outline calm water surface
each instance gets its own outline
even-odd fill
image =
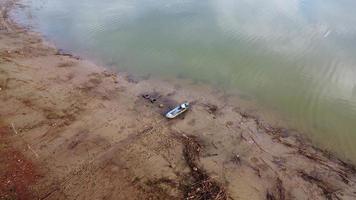
[[[31,21],[25,20],[28,16],[20,13],[23,22],[31,24],[60,47],[84,55],[95,57],[109,65],[117,65],[119,69],[139,74],[150,74],[157,77],[168,76],[182,77],[218,86],[231,91],[236,89],[248,95],[265,107],[281,114],[292,127],[296,127],[318,143],[356,161],[356,1],[350,0],[168,0],[27,0],[32,16]]]

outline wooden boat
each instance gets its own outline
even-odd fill
[[[178,106],[172,110],[170,111],[166,114],[166,118],[171,119],[172,119],[178,116],[187,110],[188,110],[189,106],[189,104],[190,103],[186,102],[184,103],[183,103]]]

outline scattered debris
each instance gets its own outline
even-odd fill
[[[279,157],[273,156],[273,158],[272,162],[276,165],[281,169],[283,170],[285,169],[285,165],[287,161],[286,158]]]
[[[148,100],[152,103],[154,103],[162,96],[160,95],[159,94],[154,92],[155,93],[149,94],[143,94],[142,96],[143,98]]]
[[[164,177],[156,179],[148,180],[145,182],[145,186],[138,186],[142,188],[147,192],[153,194],[151,195],[153,196],[149,195],[144,199],[165,199],[176,200],[181,199],[182,196],[180,190],[180,183],[177,182],[171,179]]]
[[[174,188],[175,188],[179,187],[179,183],[178,183],[175,181],[168,178],[162,178],[158,179],[150,180],[147,181],[147,185],[152,185],[165,184],[170,186]]]
[[[300,148],[300,150],[299,148],[297,152],[300,156],[301,155],[309,159],[319,163],[323,164],[326,162],[321,158],[319,158],[321,157],[317,155],[317,154],[309,152],[304,149]]]
[[[241,159],[239,154],[235,154],[231,160],[232,162],[238,165],[242,164],[241,163]]]
[[[276,182],[272,190],[268,190],[266,195],[266,199],[269,200],[284,200],[286,199],[285,194],[285,187],[284,189],[283,184],[280,178],[277,178]]]
[[[188,200],[227,200],[227,195],[225,189],[218,183],[209,176],[206,171],[198,167],[197,162],[199,158],[202,146],[198,142],[196,137],[183,135],[182,139],[184,144],[184,149],[183,151],[184,157],[188,165],[191,170],[191,177],[193,178],[193,182],[185,187],[185,199]]]
[[[306,181],[316,185],[321,189],[326,198],[326,199],[330,200],[335,198],[336,199],[340,199],[336,194],[336,193],[338,190],[328,183],[324,181],[315,175],[306,173],[305,171],[300,171],[299,173],[301,177],[302,178]]]
[[[233,126],[234,123],[231,121],[227,121],[225,124],[225,126],[229,128],[229,127]]]
[[[154,128],[153,126],[148,126],[150,127],[146,127],[144,130],[140,131],[140,134],[146,134],[151,132]]]

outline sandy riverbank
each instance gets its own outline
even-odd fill
[[[0,27],[0,199],[181,199],[186,198],[195,199],[199,196],[208,195],[222,199],[356,199],[356,172],[353,166],[342,161],[328,153],[315,148],[307,141],[285,129],[275,128],[262,121],[242,112],[238,105],[229,102],[222,93],[207,87],[193,86],[187,90],[174,84],[150,79],[136,79],[124,74],[115,74],[86,60],[82,60],[61,52],[47,43],[38,35],[15,25],[8,17],[8,11],[15,6],[12,0],[1,1]],[[162,115],[168,108],[185,99],[193,103],[192,109],[179,119],[168,121]],[[157,99],[153,104],[142,97],[143,94],[149,94]]]

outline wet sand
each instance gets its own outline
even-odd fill
[[[8,16],[9,10],[17,6],[16,1],[6,0],[0,3],[0,193],[0,199],[218,199],[356,199],[356,171],[354,166],[339,159],[330,153],[316,148],[299,134],[283,128],[273,127],[264,121],[242,111],[235,101],[230,101],[225,94],[205,86],[193,85],[188,89],[165,81],[134,77],[123,73],[114,73],[94,64],[58,50],[52,45],[43,40],[41,36],[15,24]],[[192,101],[192,108],[178,119],[168,120],[161,114],[183,100]],[[145,93],[157,100],[153,102],[142,97]]]

